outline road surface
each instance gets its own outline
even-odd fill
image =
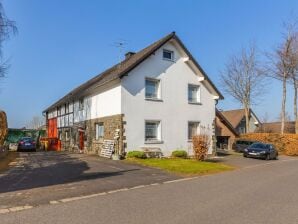
[[[208,176],[164,182],[157,184],[119,190],[96,195],[92,195],[88,198],[75,198],[37,207],[17,212],[11,212],[0,215],[1,224],[34,223],[38,224],[69,223],[73,224],[96,223],[107,223],[112,224],[127,223],[131,224],[154,223],[166,223],[173,224],[177,223],[236,224],[270,224],[291,224],[298,223],[298,162],[297,158],[283,157],[277,161],[258,161],[254,164],[247,165],[237,170]],[[256,161],[251,159],[246,161]]]

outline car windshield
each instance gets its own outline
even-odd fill
[[[246,145],[250,145],[252,143],[248,141],[237,141],[236,145],[237,144]]]
[[[260,143],[255,143],[251,145],[250,148],[256,148],[265,149],[266,147],[264,144]]]
[[[32,138],[28,137],[23,137],[25,138],[21,138],[20,141],[26,141],[24,142],[32,141]]]

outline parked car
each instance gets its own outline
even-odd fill
[[[233,149],[234,151],[243,153],[244,152],[244,148],[245,149],[251,145],[251,144],[255,143],[255,141],[247,140],[237,140],[233,145]]]
[[[18,145],[17,151],[36,151],[36,143],[34,139],[30,137],[23,137],[19,140]]]
[[[260,158],[268,160],[273,159],[278,159],[278,152],[272,144],[256,143],[254,143],[245,149],[244,150],[243,156],[246,157]]]

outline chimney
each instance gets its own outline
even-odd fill
[[[135,52],[130,52],[132,51],[125,53],[125,59],[127,59],[131,57],[131,56],[135,54]]]

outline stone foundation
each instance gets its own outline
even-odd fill
[[[75,124],[71,127],[67,128],[59,129],[60,137],[61,135],[61,140],[62,150],[75,152],[79,150],[79,129],[84,132],[85,137],[84,138],[84,153],[91,154],[97,154],[100,152],[102,144],[104,139],[107,140],[114,140],[115,130],[118,129],[120,130],[119,134],[119,138],[118,145],[116,145],[120,152],[124,152],[124,139],[125,141],[124,132],[124,124],[123,119],[124,115],[121,114],[99,118],[89,120]],[[96,140],[96,123],[103,123],[104,129],[104,138]],[[69,139],[66,138],[66,131],[69,135]]]

